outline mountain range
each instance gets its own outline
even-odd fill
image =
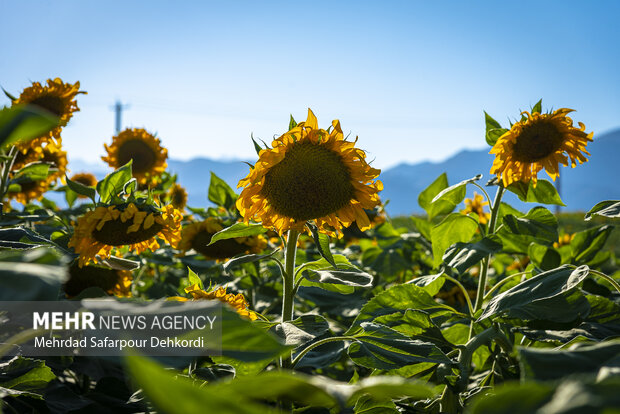
[[[483,184],[490,178],[489,171],[495,156],[488,153],[488,149],[481,150],[464,150],[441,162],[403,163],[382,171],[380,178],[385,185],[381,196],[384,201],[389,200],[386,210],[392,216],[423,213],[417,202],[418,194],[443,172],[447,173],[450,185],[482,173],[485,177],[479,182]],[[620,185],[616,180],[618,175],[620,159],[620,129],[596,136],[587,148],[591,155],[588,162],[573,169],[565,167],[561,168],[561,196],[567,211],[587,211],[598,202],[607,199],[620,199]],[[246,176],[250,168],[242,161],[221,161],[204,158],[196,158],[188,161],[168,160],[168,171],[178,174],[178,182],[186,188],[188,193],[188,205],[193,206],[207,206],[210,202],[206,199],[211,170],[235,189],[238,180]],[[72,172],[91,171],[100,178],[110,171],[99,165],[91,164],[76,160],[69,164]],[[505,200],[522,211],[533,207],[520,202],[513,194],[508,194]],[[468,198],[474,193],[468,188]],[[548,178],[542,171],[539,177]]]

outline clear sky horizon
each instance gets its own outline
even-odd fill
[[[16,95],[31,82],[59,76],[66,82],[79,82],[88,95],[78,96],[80,110],[63,132],[63,144],[70,160],[97,161],[114,134],[114,114],[111,108],[117,99],[131,106],[123,113],[123,127],[143,127],[159,136],[172,158],[256,159],[250,135],[268,141],[287,130],[289,113],[302,122],[309,106],[318,117],[319,125],[326,128],[337,117],[346,133],[359,137],[358,146],[366,150],[375,167],[387,168],[403,162],[445,159],[461,150],[485,148],[483,109],[505,125],[542,97],[544,109],[566,107],[578,110],[571,116],[597,135],[620,126],[620,1],[521,1],[507,2],[485,1],[291,2],[123,1],[89,2],[76,0],[0,1],[4,36],[0,64],[0,86]]]

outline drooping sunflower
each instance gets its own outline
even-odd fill
[[[198,284],[194,284],[184,289],[186,293],[192,296],[192,300],[218,300],[229,305],[235,309],[238,314],[251,320],[256,320],[257,316],[255,312],[249,309],[249,305],[242,294],[237,294],[227,293],[225,288],[220,287],[216,289],[208,291],[201,289]],[[172,297],[168,300],[188,301],[189,299],[182,297]]]
[[[238,187],[245,187],[237,201],[237,206],[245,221],[255,220],[263,223],[264,227],[275,228],[280,235],[291,229],[302,231],[307,221],[313,220],[321,232],[341,236],[340,230],[356,221],[361,230],[370,228],[370,221],[363,209],[372,209],[380,203],[378,193],[383,187],[381,181],[375,180],[381,171],[367,164],[365,151],[355,147],[356,141],[345,141],[339,120],[334,120],[329,130],[319,129],[315,115],[309,109],[307,119],[272,142],[272,148],[260,150],[259,159],[246,177],[239,181]]]
[[[208,246],[214,234],[225,228],[221,220],[215,217],[209,217],[201,222],[190,223],[184,227],[181,233],[181,241],[178,246],[179,250],[186,252],[193,249],[200,253],[208,259],[215,260],[220,260],[230,258],[239,254],[260,253],[267,247],[267,240],[261,235],[220,240]]]
[[[168,197],[172,205],[177,209],[183,211],[187,203],[188,195],[185,189],[180,184],[176,183],[171,187],[168,193]]]
[[[171,205],[165,206],[161,210],[148,206],[142,206],[132,203],[124,205],[111,205],[106,207],[102,206],[86,213],[78,219],[74,234],[68,245],[79,255],[79,265],[83,266],[90,262],[98,263],[99,258],[108,258],[113,249],[128,246],[129,250],[139,254],[146,250],[154,250],[160,247],[158,238],[169,244],[173,247],[177,246],[180,239],[180,233],[182,214]]]
[[[133,279],[130,271],[113,269],[105,267],[92,265],[80,267],[77,262],[73,262],[69,268],[69,278],[62,287],[68,297],[73,297],[78,295],[84,290],[91,287],[98,287],[104,290],[108,294],[120,297],[131,297],[131,284]]]
[[[97,183],[97,179],[96,178],[93,174],[85,172],[81,173],[77,173],[70,177],[71,180],[79,183],[89,187],[95,187]],[[78,198],[87,198],[89,197],[79,194],[78,193]]]
[[[485,206],[489,205],[488,201],[484,201],[484,197],[476,192],[475,191],[473,199],[465,198],[464,202],[465,204],[465,209],[461,212],[466,215],[472,212],[477,214],[479,218],[479,223],[485,225],[489,220],[491,215],[483,210]]]
[[[549,176],[554,180],[559,176],[559,163],[567,167],[569,158],[572,167],[587,161],[586,155],[590,155],[585,148],[592,139],[593,133],[586,133],[584,124],[579,121],[579,128],[573,127],[573,120],[566,115],[574,110],[561,108],[551,113],[523,112],[524,119],[512,125],[511,129],[502,135],[497,141],[489,153],[496,155],[490,174],[497,174],[505,186],[517,181],[527,182],[532,181],[535,185],[537,181],[537,174],[544,168]]]
[[[141,185],[147,185],[152,183],[160,174],[164,172],[167,166],[167,149],[162,147],[158,138],[143,129],[136,128],[132,129],[127,129],[114,136],[111,145],[103,144],[107,152],[107,156],[100,157],[103,161],[107,162],[110,167],[118,169],[133,159],[132,169],[133,175]]]
[[[43,197],[44,193],[48,191],[51,185],[51,181],[48,176],[47,179],[36,181],[31,181],[20,183],[20,190],[15,192],[11,191],[7,193],[8,198],[16,201],[24,205],[25,205],[35,200],[39,200]]]
[[[86,92],[79,90],[80,86],[80,81],[73,84],[63,82],[60,78],[47,79],[47,84],[43,86],[40,82],[35,82],[29,87],[24,89],[18,98],[12,102],[14,105],[25,104],[32,104],[44,109],[59,117],[59,125],[47,134],[18,146],[22,152],[26,152],[29,148],[34,149],[41,148],[43,143],[48,142],[53,142],[52,138],[56,140],[57,145],[61,145],[61,139],[60,135],[62,128],[67,125],[74,112],[79,111],[77,104],[76,97],[79,94],[86,94]]]

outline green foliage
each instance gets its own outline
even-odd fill
[[[253,224],[237,223],[216,233],[212,237],[209,246],[220,240],[242,237],[246,237],[253,236],[265,233],[266,229],[259,224]]]
[[[49,112],[34,105],[17,105],[9,107],[5,107],[0,110],[0,147],[4,148],[8,148],[19,143],[24,143],[41,136],[52,130],[58,125],[59,119]]]
[[[208,199],[212,202],[219,206],[227,208],[232,208],[234,205],[238,197],[237,195],[228,184],[212,172],[211,173],[211,178],[210,185],[208,191]]]

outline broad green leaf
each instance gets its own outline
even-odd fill
[[[589,274],[589,269],[586,265],[573,270],[569,267],[564,266],[559,268],[539,274],[496,296],[487,304],[479,320],[481,320],[507,312],[509,316],[529,320],[543,319],[560,321],[562,312],[568,313],[568,309],[553,309],[558,303],[552,299],[566,299],[572,294]],[[548,319],[551,315],[555,319]],[[546,309],[548,304],[552,305]]]
[[[318,250],[320,255],[326,260],[336,269],[337,269],[333,256],[330,249],[330,237],[323,233],[319,233],[317,227],[311,224],[310,227],[315,244]]]
[[[312,270],[305,274],[306,279],[312,282],[323,284],[335,284],[356,287],[371,287],[373,278],[372,275],[362,271],[350,270]]]
[[[95,202],[96,190],[95,188],[87,186],[81,183],[70,180],[68,176],[65,175],[66,182],[68,187],[74,192],[81,195],[85,196],[89,198]]]
[[[239,265],[246,263],[251,263],[272,257],[276,253],[280,250],[277,249],[270,253],[262,255],[258,254],[251,254],[245,255],[238,257],[232,259],[223,264],[223,270],[227,272],[232,268]]]
[[[570,244],[572,254],[575,264],[585,264],[595,258],[596,254],[600,252],[605,244],[613,229],[613,226],[607,225],[592,228],[581,232],[575,233],[574,237]]]
[[[552,399],[554,390],[551,385],[535,382],[522,384],[508,384],[498,388],[491,394],[481,393],[476,397],[471,405],[470,410],[470,414],[526,414],[539,413],[538,408],[542,407]]]
[[[504,133],[508,131],[508,129],[502,128],[500,124],[494,119],[485,111],[485,137],[486,141],[489,146],[494,146],[499,137],[501,137]]]
[[[576,349],[568,350],[563,350],[532,348],[518,348],[521,362],[521,375],[523,380],[555,380],[570,375],[587,373],[596,374],[599,370],[606,362],[618,357],[620,354],[620,341],[618,339],[588,346],[583,346]]]
[[[430,398],[435,394],[429,385],[420,382],[408,380],[397,376],[376,376],[363,379],[356,384],[349,387],[353,392],[348,399],[347,405],[351,406],[363,396],[366,396],[376,401],[387,401],[401,397],[420,399]]]
[[[58,299],[62,284],[67,280],[67,271],[65,267],[31,263],[22,263],[0,262],[0,301],[54,301]]]
[[[540,244],[551,244],[558,240],[557,219],[550,211],[543,207],[535,207],[528,212],[525,216],[519,217],[509,214],[503,217],[503,224],[497,233],[502,242],[504,252],[511,253],[527,253],[530,244],[533,242]]]
[[[436,302],[423,288],[410,284],[403,284],[394,286],[378,294],[370,300],[363,306],[347,334],[356,331],[361,323],[373,321],[376,317],[398,313],[405,314],[406,310],[413,309],[424,310],[433,317],[449,314],[451,316],[459,313],[455,310],[447,305]]]
[[[432,223],[429,221],[418,217],[412,216],[410,217],[414,224],[416,228],[420,233],[423,237],[424,236],[427,240],[432,241],[431,236]]]
[[[272,412],[265,406],[254,402],[242,394],[236,395],[221,389],[213,390],[209,387],[199,387],[190,380],[165,370],[162,366],[146,358],[135,356],[131,356],[126,359],[129,373],[142,390],[147,398],[154,404],[157,409],[170,414],[182,414],[204,412],[215,412],[223,414],[259,414]],[[171,394],[175,398],[170,398]]]
[[[328,332],[329,330],[329,323],[325,318],[319,315],[304,315],[297,318],[292,321],[281,324],[275,324],[270,330],[279,337],[282,338],[286,345],[295,346],[303,345]]]
[[[118,270],[124,270],[131,271],[140,268],[140,262],[132,260],[122,258],[115,256],[111,256],[107,258],[100,261],[111,268]]]
[[[440,291],[446,280],[443,273],[432,275],[428,275],[416,277],[407,283],[411,283],[425,290],[430,296],[434,296]]]
[[[16,105],[0,109],[0,146],[5,148],[18,143],[24,143],[46,134],[58,125],[59,118],[47,111],[34,105]]]
[[[433,198],[443,190],[448,187],[448,181],[446,173],[443,173],[424,190],[418,195],[418,203],[427,213],[430,219],[438,215],[448,213],[452,211],[454,207],[449,203],[442,202],[435,204],[432,203]]]
[[[108,203],[118,196],[122,191],[126,183],[132,179],[132,159],[128,163],[109,174],[102,180],[97,183],[96,189],[102,203]]]
[[[372,281],[372,276],[362,271],[353,265],[342,255],[334,255],[333,260],[338,270],[334,271],[334,267],[324,258],[313,262],[309,262],[303,265],[303,274],[304,279],[301,283],[301,286],[312,286],[321,288],[327,290],[344,294],[350,294],[354,292],[356,286],[368,286]]]
[[[50,368],[46,366],[45,361],[36,359],[24,358],[20,356],[4,363],[0,363],[0,387],[9,388],[24,391],[36,390],[45,388],[49,382],[55,379],[56,377]]]
[[[507,189],[517,195],[520,200],[524,202],[529,202],[565,206],[560,197],[554,185],[550,182],[543,179],[537,180],[537,186],[531,181],[528,183],[517,181],[508,186]]]
[[[442,260],[450,267],[454,269],[460,274],[464,273],[467,269],[476,264],[485,257],[502,249],[502,245],[501,241],[497,236],[491,235],[480,240],[474,243],[457,243],[453,245],[446,250]]]
[[[47,178],[50,168],[50,164],[37,162],[39,163],[35,163],[29,164],[14,173],[14,177],[10,182],[21,183],[35,181],[45,180]]]
[[[477,181],[482,178],[482,174],[480,174],[468,179],[460,182],[456,184],[444,189],[440,192],[433,198],[431,202],[432,204],[437,202],[440,200],[444,200],[455,204],[455,207],[462,202],[465,196],[465,190],[466,185]]]
[[[217,205],[229,208],[233,207],[238,196],[233,190],[227,183],[212,172],[211,173],[211,178],[210,185],[208,191],[208,199]]]
[[[561,263],[561,257],[559,253],[551,247],[534,243],[532,243],[528,248],[528,255],[533,263],[539,268],[545,271],[551,270],[557,268]]]
[[[451,345],[443,336],[441,331],[437,325],[432,321],[429,314],[421,310],[413,309],[409,309],[403,314],[399,312],[389,315],[384,315],[379,317],[374,320],[375,322],[389,327],[410,338],[432,343],[443,347]]]
[[[214,244],[216,241],[240,237],[246,237],[253,236],[265,233],[267,230],[260,224],[253,224],[237,223],[218,232],[213,235],[209,244],[210,245]]]
[[[192,285],[198,285],[200,289],[204,289],[204,286],[202,280],[191,268],[187,267],[189,284]]]
[[[449,215],[431,230],[432,238],[433,262],[433,266],[436,267],[441,264],[444,253],[452,244],[459,242],[468,242],[475,233],[478,227],[478,223],[471,217],[458,213],[454,213]]]
[[[410,339],[406,336],[394,330],[382,325],[373,323],[362,323],[360,332],[355,335],[358,342],[352,343],[349,347],[349,355],[356,364],[369,368],[386,370],[397,369],[407,365],[423,362],[450,363],[451,361],[437,346],[431,343]]]
[[[620,200],[608,200],[597,203],[591,210],[586,213],[584,220],[588,221],[595,215],[599,215],[605,217],[616,218],[620,218]]]

